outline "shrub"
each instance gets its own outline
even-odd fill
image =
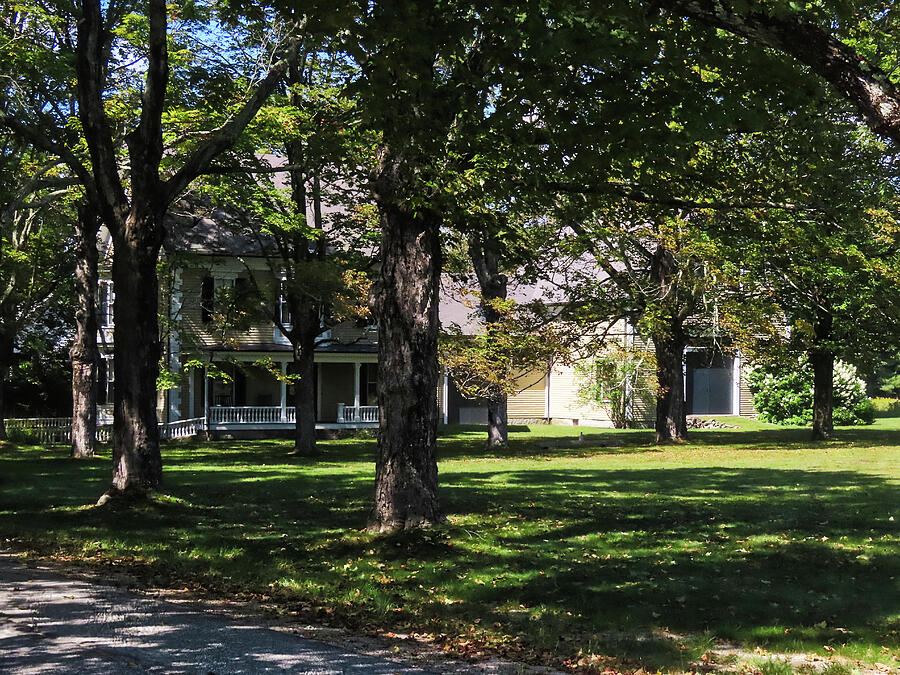
[[[748,375],[748,384],[754,395],[754,404],[762,421],[788,425],[809,425],[812,420],[813,394],[813,374],[807,358],[800,358],[796,362],[785,365],[767,365],[754,368]],[[836,425],[849,425],[872,424],[875,416],[875,407],[865,394],[865,384],[857,374],[856,367],[837,360],[834,370],[833,419]]]
[[[612,344],[592,360],[576,364],[575,368],[578,379],[578,396],[580,401],[592,405],[599,405],[606,409],[615,428],[626,428],[634,422],[632,416],[636,407],[645,409],[651,405],[655,397],[655,392],[647,376],[652,370],[654,361],[652,353],[643,350]]]
[[[33,430],[15,426],[7,427],[7,439],[12,443],[19,445],[32,445],[38,443],[38,436]]]
[[[874,409],[875,417],[883,418],[886,417],[900,417],[900,399],[883,397],[870,399]]]

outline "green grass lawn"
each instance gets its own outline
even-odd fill
[[[515,427],[508,451],[484,451],[484,430],[454,426],[440,440],[441,497],[451,524],[430,532],[378,538],[363,531],[373,490],[374,440],[326,441],[320,461],[290,458],[286,442],[225,442],[165,447],[165,494],[133,510],[89,507],[104,490],[112,472],[108,456],[85,462],[67,459],[65,448],[0,448],[0,541],[3,547],[128,569],[147,584],[258,598],[298,620],[338,623],[356,629],[420,633],[463,653],[487,647],[532,661],[682,671],[719,640],[764,653],[803,652],[897,666],[900,645],[900,420],[894,417],[865,428],[839,430],[839,440],[812,447],[806,429],[782,429],[739,419],[740,430],[696,431],[690,444],[656,448],[650,432],[545,426]]]

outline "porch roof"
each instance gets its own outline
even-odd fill
[[[219,344],[204,348],[203,352],[228,353],[232,354],[249,353],[291,353],[292,349],[289,344],[269,343],[242,343],[239,349],[223,344]],[[378,346],[370,343],[344,344],[332,343],[315,348],[316,353],[378,354]]]

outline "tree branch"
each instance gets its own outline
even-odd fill
[[[128,201],[118,171],[115,144],[103,102],[104,66],[104,27],[100,0],[82,0],[82,16],[77,27],[76,70],[78,82],[77,88],[80,119],[91,158],[98,207],[110,227],[121,221],[128,208]]]
[[[202,174],[219,154],[231,147],[262,106],[284,76],[289,66],[298,60],[300,37],[290,39],[284,56],[276,62],[257,86],[251,97],[232,118],[212,134],[209,140],[202,144],[188,157],[183,165],[165,184],[166,199],[171,202],[178,197],[196,177]]]
[[[159,185],[159,166],[163,153],[162,130],[162,116],[165,104],[165,97],[169,74],[167,43],[167,9],[165,0],[149,0],[148,5],[149,37],[148,63],[144,89],[142,96],[141,112],[139,124],[127,137],[131,166],[132,191],[134,195],[155,193]]]
[[[34,146],[60,158],[72,171],[84,187],[90,198],[96,200],[97,196],[96,189],[91,172],[87,168],[66,145],[51,139],[48,133],[11,116],[0,110],[0,125],[5,126],[14,133]]]
[[[815,210],[811,208],[788,202],[780,202],[764,200],[752,201],[695,200],[661,195],[653,195],[635,186],[613,182],[594,184],[585,184],[573,182],[549,181],[543,184],[546,189],[562,193],[589,195],[605,195],[618,196],[635,202],[669,207],[695,210],[700,209],[708,209],[728,211],[764,209],[775,209],[793,211]]]
[[[776,16],[757,11],[738,13],[721,0],[661,0],[660,6],[725,30],[786,54],[807,66],[814,72],[837,89],[844,98],[853,103],[872,131],[900,143],[900,93],[884,72],[860,56],[854,49],[825,31],[799,14]]]

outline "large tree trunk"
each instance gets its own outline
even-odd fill
[[[295,277],[300,271],[299,266],[310,264],[315,255],[310,249],[311,240],[304,234],[292,233],[284,239],[290,244],[283,248],[284,262],[287,274],[292,283],[287,284],[287,300],[291,313],[292,326],[288,336],[293,346],[293,356],[292,373],[300,377],[294,384],[296,416],[294,454],[300,456],[313,456],[317,454],[315,428],[314,354],[316,339],[321,332],[320,304],[313,302],[296,287]],[[307,176],[301,168],[290,171],[291,194],[296,214],[308,215],[308,205]],[[288,163],[296,167],[302,167],[306,159],[302,140],[294,140],[285,144]],[[293,86],[303,83],[303,69],[297,65],[289,68],[289,81]],[[314,227],[322,227],[318,190],[314,193]],[[292,93],[291,100],[294,105],[301,106],[303,101],[296,93]]]
[[[830,439],[833,435],[833,398],[834,354],[830,347],[826,344],[831,337],[833,319],[829,311],[823,308],[816,311],[816,320],[814,326],[814,338],[815,344],[809,356],[814,378],[812,440],[816,441]]]
[[[7,335],[2,326],[0,326],[0,441],[5,441],[8,437],[5,422],[6,412],[6,385],[13,353],[11,336]]]
[[[487,444],[488,448],[504,447],[508,445],[507,401],[507,397],[504,395],[496,400],[490,400],[488,403],[488,439]]]
[[[436,453],[438,363],[437,359],[438,297],[440,270],[439,215],[427,209],[412,210],[395,197],[401,166],[382,159],[381,174],[374,190],[382,221],[381,274],[374,297],[379,333],[379,424],[374,509],[370,529],[382,532],[432,525],[444,520],[439,504]]]
[[[94,211],[88,205],[80,205],[77,223],[77,235],[79,239],[75,276],[77,301],[76,320],[76,335],[71,349],[73,406],[71,437],[71,455],[77,459],[94,456],[97,419],[96,394],[96,369],[99,356],[97,342],[96,292],[98,280],[97,221]]]
[[[683,324],[684,308],[679,306],[678,261],[672,252],[660,243],[654,252],[651,264],[651,277],[656,286],[656,291],[661,302],[663,311],[669,315],[665,329],[652,336],[655,345],[657,380],[656,417],[655,427],[657,443],[687,440],[687,434],[683,364],[683,358],[686,341]]]
[[[292,454],[299,456],[315,456],[317,452],[315,430],[316,420],[314,367],[315,334],[303,336],[293,347],[293,361],[291,365],[291,373],[300,377],[294,381],[294,390],[295,394],[294,403],[296,419],[295,428],[294,449]],[[295,322],[301,320],[294,317]]]
[[[471,235],[469,241],[469,251],[481,292],[480,307],[487,323],[498,323],[501,319],[501,315],[491,301],[506,300],[508,291],[508,278],[500,272],[500,258],[498,242],[492,237],[490,232],[478,232]],[[507,398],[506,392],[500,392],[488,402],[488,447],[503,447],[508,445]]]
[[[812,441],[827,440],[833,436],[833,389],[834,355],[825,351],[815,351],[810,354],[810,362],[813,370],[814,380]]]
[[[113,280],[115,290],[114,361],[115,382],[114,401],[113,458],[114,467],[111,493],[139,493],[158,488],[162,481],[162,464],[159,443],[157,404],[157,382],[161,354],[158,321],[158,290],[157,263],[163,233],[162,213],[146,216],[142,223],[132,218],[114,235]]]
[[[656,415],[655,427],[657,443],[687,440],[686,414],[684,390],[683,357],[685,342],[680,326],[672,326],[672,331],[666,335],[654,336],[657,380]]]

